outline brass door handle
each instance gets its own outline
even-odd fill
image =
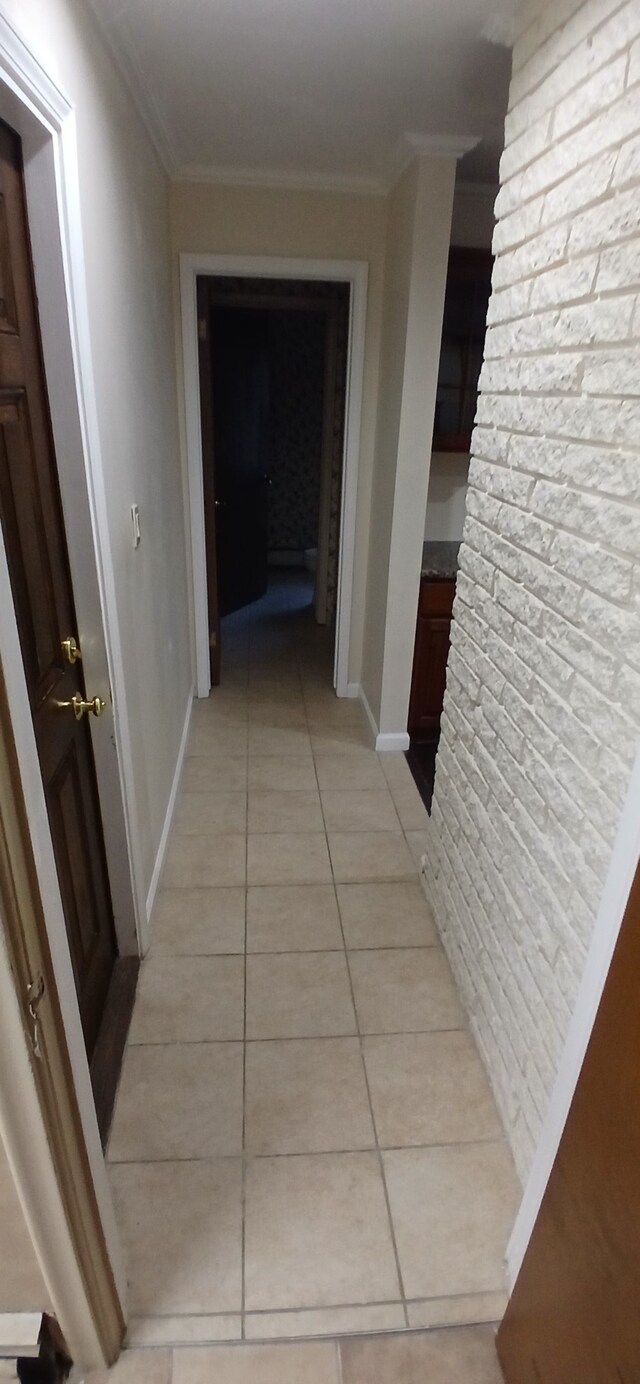
[[[84,700],[79,693],[75,693],[69,702],[59,704],[65,707],[71,706],[76,720],[81,720],[84,714],[89,712],[97,717],[101,716],[105,709],[106,705],[105,701],[98,696],[90,700]]]
[[[61,645],[64,657],[68,663],[74,665],[82,657],[80,648],[77,643],[76,639],[72,636],[62,640]]]

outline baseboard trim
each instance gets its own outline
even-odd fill
[[[407,732],[390,733],[378,734],[376,738],[376,751],[380,753],[393,752],[405,752],[409,749],[410,743],[410,738]]]
[[[355,699],[359,699],[361,694],[361,689],[359,683],[347,683],[344,695],[346,698]]]
[[[37,1357],[43,1318],[42,1312],[0,1312],[0,1358],[14,1359],[18,1357]]]
[[[373,714],[363,687],[360,685],[358,688],[358,696],[365,712],[371,733],[373,738],[374,746],[376,745],[379,734],[379,729],[377,723]]]
[[[174,814],[186,750],[188,736],[193,705],[194,689],[190,691],[178,755],[164,822],[146,902],[146,924],[148,928],[153,907],[167,851],[168,841]]]

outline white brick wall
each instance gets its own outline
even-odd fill
[[[539,1134],[589,943],[640,729],[640,0],[530,0],[516,45],[494,243],[496,262],[474,445],[432,818],[427,838],[427,885],[499,1101],[521,1176],[525,1176]]]

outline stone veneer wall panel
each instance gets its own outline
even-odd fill
[[[521,16],[515,50],[494,242],[496,258],[471,470],[432,816],[426,840],[426,883],[499,1103],[520,1173],[525,1178],[543,1120],[580,980],[638,740],[640,717],[640,0],[534,0]]]

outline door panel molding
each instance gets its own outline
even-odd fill
[[[189,528],[187,540],[192,557],[192,570],[197,696],[206,697],[210,690],[209,641],[206,550],[204,512],[202,440],[199,391],[196,281],[201,276],[321,280],[350,284],[349,331],[341,509],[334,683],[338,696],[348,696],[349,664],[352,618],[356,516],[363,386],[368,270],[367,262],[237,255],[180,254],[180,286],[183,362],[183,393],[185,409]]]
[[[509,1290],[513,1289],[530,1240],[559,1147],[590,1039],[640,857],[640,750],[634,764],[583,974],[548,1109],[507,1251],[507,1274]]]

